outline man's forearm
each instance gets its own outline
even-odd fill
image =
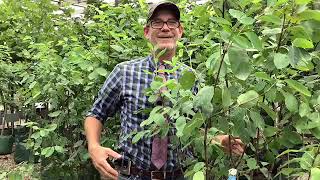
[[[100,138],[102,127],[102,123],[97,119],[93,117],[87,117],[85,120],[85,125],[84,123],[86,136],[88,143],[88,149],[98,146],[100,146]]]

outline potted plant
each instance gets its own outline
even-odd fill
[[[0,125],[2,125],[0,138],[0,155],[3,155],[12,153],[13,142],[13,138],[12,134],[8,135],[4,135],[5,126],[6,120],[8,117],[5,117],[9,114],[4,114],[4,116],[2,122],[4,122]]]

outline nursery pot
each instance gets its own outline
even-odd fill
[[[7,136],[1,135],[0,138],[0,155],[4,155],[12,153],[13,142],[13,138],[12,135]]]
[[[26,148],[22,143],[16,143],[14,157],[15,164],[16,162],[17,164],[23,162],[29,161],[30,156],[32,155],[31,151]]]

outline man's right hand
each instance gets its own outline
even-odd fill
[[[121,158],[121,155],[109,148],[107,148],[100,146],[96,146],[92,147],[89,147],[89,154],[95,167],[100,173],[102,175],[106,177],[113,178],[111,179],[117,180],[118,178],[118,172],[114,169],[111,166],[107,161],[107,159],[111,157],[112,158],[116,159]]]

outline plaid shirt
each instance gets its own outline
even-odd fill
[[[106,121],[108,117],[113,116],[120,109],[121,127],[121,133],[119,145],[124,154],[123,153],[125,160],[130,158],[137,167],[143,169],[149,169],[151,166],[151,156],[152,138],[143,138],[134,144],[131,142],[131,138],[124,139],[124,137],[133,131],[142,131],[143,129],[140,125],[140,123],[148,118],[148,114],[137,113],[137,111],[148,108],[150,108],[154,105],[148,102],[148,97],[144,94],[144,90],[149,87],[155,76],[155,73],[146,73],[149,72],[155,72],[156,68],[152,56],[148,56],[148,57],[121,63],[115,66],[114,70],[112,71],[99,92],[98,97],[94,103],[92,108],[87,115],[95,117],[102,122]],[[168,146],[168,160],[164,167],[167,170],[173,170],[181,166],[178,157],[179,150],[169,143]],[[167,79],[179,79],[184,69],[189,68],[185,65],[183,65],[174,73],[167,75]],[[175,128],[172,128],[170,134],[174,133]]]

